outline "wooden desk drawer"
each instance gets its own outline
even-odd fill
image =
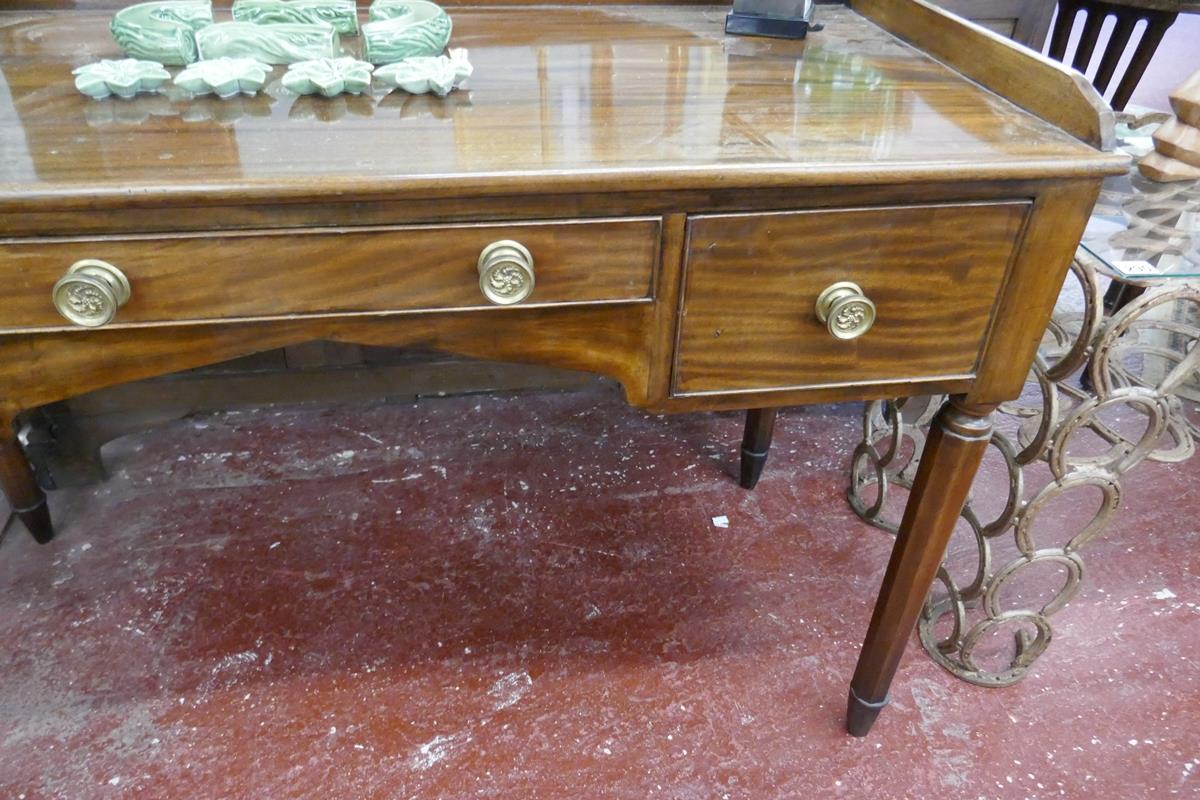
[[[690,220],[682,311],[672,391],[677,395],[798,388],[970,376],[972,372],[1030,203],[1012,202],[700,216]],[[853,281],[877,305],[875,326],[859,338],[847,341],[834,339],[813,311],[821,290],[838,281]]]
[[[199,234],[83,239],[11,240],[0,244],[0,275],[8,286],[0,317],[0,330],[70,326],[51,304],[51,289],[71,264],[82,259],[100,259],[116,266],[130,279],[131,295],[110,326],[171,321],[264,317],[332,313],[447,310],[477,308],[497,309],[480,291],[477,260],[484,246],[508,238],[525,244],[534,258],[535,285],[532,294],[519,307],[649,299],[660,239],[659,218],[422,227],[292,230],[213,235]]]

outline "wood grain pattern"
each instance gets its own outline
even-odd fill
[[[687,214],[675,213],[665,217],[663,228],[664,237],[655,296],[654,326],[647,353],[650,363],[650,376],[647,399],[660,404],[669,396],[671,372],[675,345],[677,312],[681,290],[681,278],[686,251],[687,227]]]
[[[1170,93],[1169,98],[1172,109],[1177,117],[1183,122],[1191,126],[1200,128],[1200,71],[1197,71],[1185,80]]]
[[[993,204],[905,207],[770,214],[702,216],[691,222],[674,386],[677,395],[972,376],[985,333],[1029,205],[1026,201]],[[854,281],[877,306],[877,319],[871,331],[852,341],[835,341],[813,312],[819,292],[838,281]]]
[[[1076,249],[1100,189],[1100,183],[1060,181],[1044,188],[1036,198],[1017,252],[1014,267],[998,302],[976,371],[976,382],[967,394],[966,402],[980,406],[994,405],[1018,396],[1022,389]]]
[[[84,239],[41,239],[0,242],[0,263],[10,287],[0,314],[0,331],[45,327],[71,329],[49,302],[50,288],[72,262],[89,257],[115,264],[129,279],[134,292],[111,327],[150,323],[325,313],[380,312],[464,309],[510,310],[491,305],[480,291],[477,261],[481,249],[497,240],[514,239],[529,247],[535,262],[535,289],[522,306],[649,299],[660,236],[658,219],[604,221],[257,232],[244,234]]]
[[[30,210],[0,214],[0,235],[7,238],[167,233],[245,231],[282,228],[342,227],[464,223],[641,216],[667,216],[684,213],[745,212],[848,207],[874,205],[981,201],[1036,196],[1055,174],[1052,169],[1038,180],[981,181],[947,178],[930,183],[829,186],[803,191],[774,187],[731,189],[718,185],[707,189],[569,194],[550,193],[459,198],[359,201],[331,198],[327,201],[245,205],[232,203],[179,207],[168,205],[103,210],[67,209],[45,212]]]
[[[753,188],[978,179],[1016,179],[1110,171],[1109,161],[1055,127],[968,81],[845,7],[822,7],[826,30],[804,42],[724,36],[724,7],[593,6],[584,8],[463,8],[455,14],[454,45],[469,48],[475,68],[470,89],[444,98],[395,94],[332,99],[260,96],[230,100],[153,95],[118,103],[92,101],[74,90],[69,70],[83,62],[120,55],[106,30],[107,13],[0,13],[0,64],[9,92],[0,97],[0,136],[12,143],[0,165],[0,212],[32,213],[68,209],[199,207],[214,204],[396,200],[638,190]],[[1020,53],[1021,81],[1039,80],[1056,70]]]
[[[1153,134],[1154,147],[1157,152],[1167,157],[1175,159],[1194,166],[1200,167],[1200,129],[1186,124],[1177,118],[1172,118],[1161,125]]]
[[[922,0],[853,0],[853,8],[915,46],[991,90],[1097,148],[1113,141],[1113,117],[1103,100],[1082,75],[979,26],[953,18],[946,12]]]
[[[959,16],[977,23],[988,29],[1040,52],[1050,25],[1055,8],[1054,3],[1043,0],[934,0],[936,5]]]
[[[557,366],[605,375],[620,381],[631,404],[647,405],[649,366],[644,343],[652,336],[654,304],[515,308],[499,314],[428,314],[399,317],[323,317],[235,323],[0,335],[0,412],[14,416],[18,411],[104,387],[212,363],[255,352],[316,339],[373,345],[418,346],[480,358]],[[33,365],[37,366],[37,380],[28,379]]]
[[[958,396],[948,400],[933,421],[921,459],[853,677],[847,719],[848,732],[859,737],[865,735],[889,697],[889,687],[937,571],[991,437],[990,407],[971,406]]]

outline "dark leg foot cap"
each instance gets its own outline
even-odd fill
[[[32,535],[36,542],[43,544],[49,543],[54,537],[54,532],[46,499],[42,498],[37,504],[28,508],[16,510],[17,515]]]
[[[755,453],[743,449],[741,453],[740,486],[745,489],[754,489],[764,469],[768,457],[768,452]]]
[[[851,687],[849,692],[846,725],[848,733],[857,737],[867,736],[882,709],[890,702],[890,694],[881,701],[876,703],[869,703],[859,698]]]

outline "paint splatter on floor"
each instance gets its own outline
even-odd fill
[[[114,442],[105,451],[113,477],[103,485],[53,494],[60,538],[42,548],[12,525],[0,551],[0,798],[185,797],[481,798],[1192,797],[1200,795],[1200,554],[1194,465],[1145,465],[1128,478],[1124,507],[1109,536],[1087,550],[1088,584],[1056,622],[1054,643],[1029,680],[1008,690],[985,690],[952,679],[911,645],[888,708],[869,739],[849,739],[841,730],[846,688],[890,546],[888,535],[859,523],[843,501],[847,463],[857,435],[859,406],[821,407],[784,411],[768,468],[754,493],[734,483],[742,418],[735,413],[656,417],[627,408],[611,386],[582,393],[449,398],[405,405],[259,410],[186,420]]]

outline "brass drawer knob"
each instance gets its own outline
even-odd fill
[[[535,282],[533,258],[528,249],[516,241],[502,240],[488,245],[481,253],[478,260],[481,290],[490,302],[500,305],[511,305],[526,299],[533,291]]]
[[[128,279],[118,268],[104,261],[93,259],[83,259],[71,265],[64,276],[55,283],[52,292],[53,304],[60,314],[74,324],[85,327],[101,327],[113,320],[118,310],[130,298],[131,288]]]
[[[822,291],[816,302],[816,317],[825,324],[832,337],[842,340],[851,340],[863,335],[872,327],[876,317],[876,309],[874,304],[856,283],[845,281],[832,284]]]

